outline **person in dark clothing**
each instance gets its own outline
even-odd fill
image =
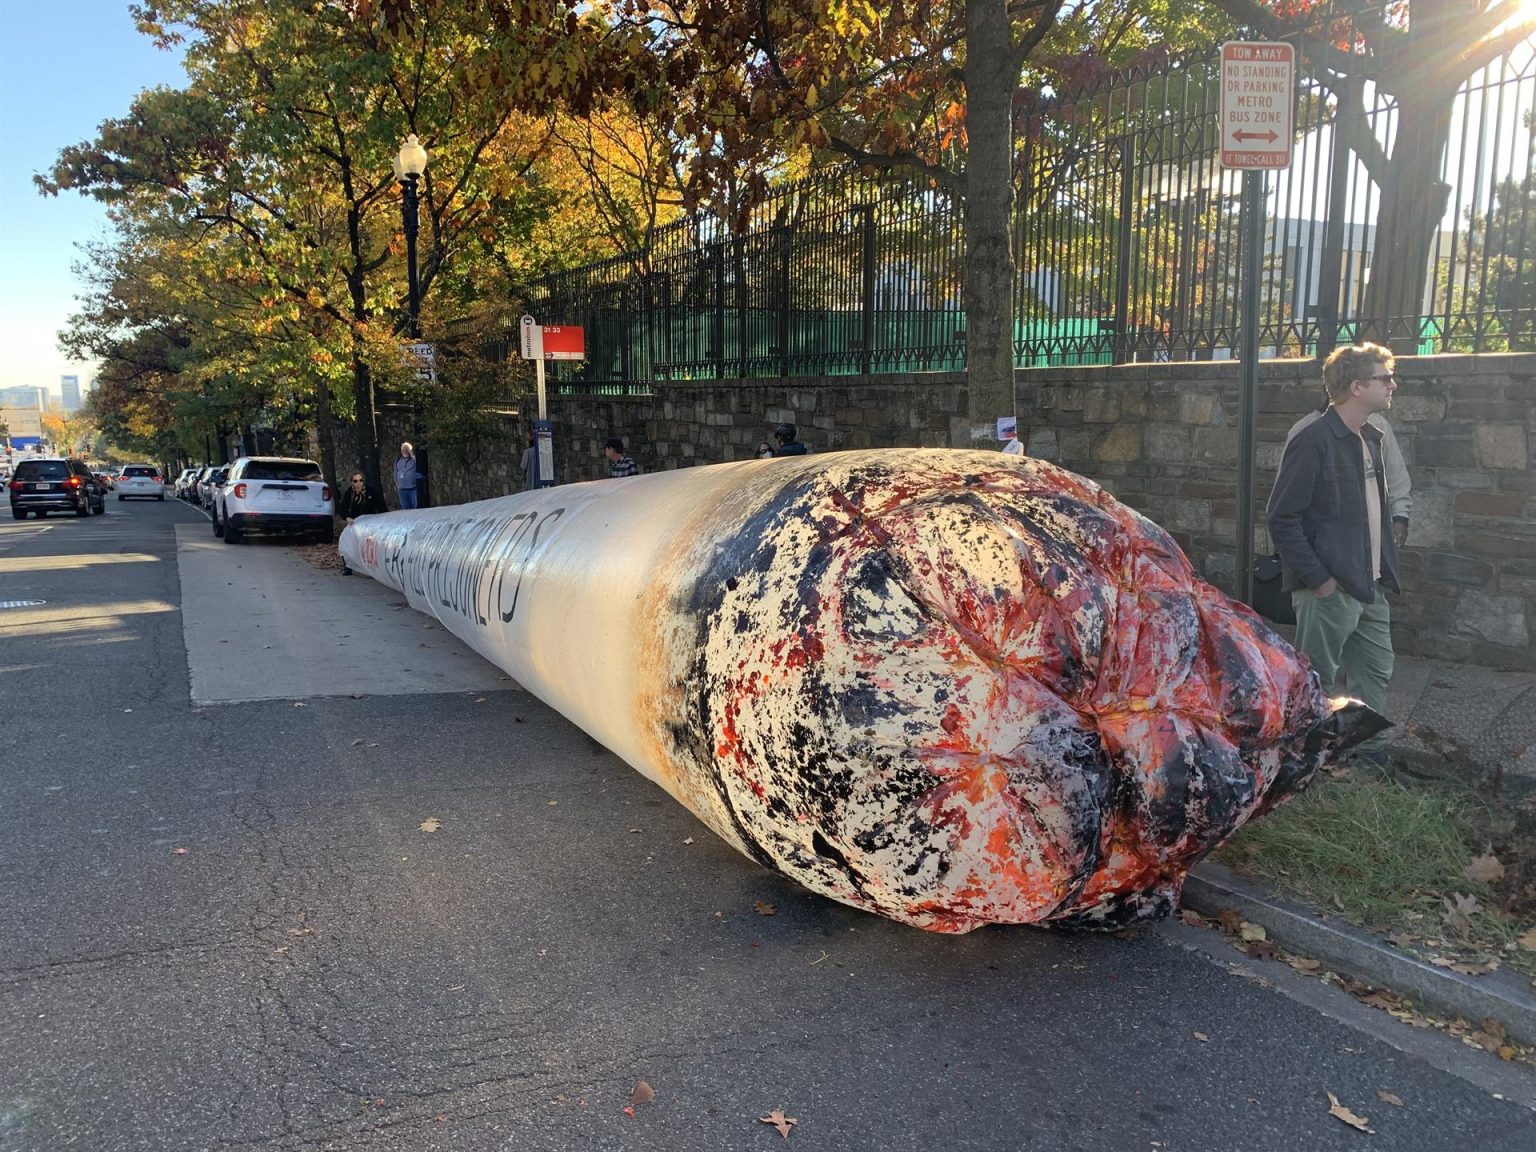
[[[1389,410],[1397,384],[1391,351],[1370,343],[1337,349],[1324,363],[1323,374],[1331,405],[1321,417],[1298,432],[1286,447],[1268,507],[1268,530],[1282,561],[1283,589],[1291,594],[1297,620],[1296,647],[1307,655],[1327,691],[1341,672],[1350,691],[1383,715],[1394,659],[1386,591],[1401,592],[1397,551],[1390,522],[1391,497],[1382,449],[1383,433],[1368,417]]]
[[[368,487],[362,472],[353,472],[337,503],[337,515],[343,519],[345,525],[350,525],[361,516],[387,512],[387,506],[381,494],[374,489]],[[345,576],[352,574],[352,570],[346,565],[344,557],[340,573]]]
[[[774,455],[778,457],[795,456],[808,454],[808,448],[798,440],[796,426],[789,423],[781,423],[774,428],[774,437],[778,445]]]

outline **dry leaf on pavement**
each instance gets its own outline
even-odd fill
[[[783,1138],[787,1139],[791,1126],[798,1124],[798,1119],[787,1117],[782,1109],[775,1109],[767,1115],[759,1117],[759,1122],[774,1126],[779,1132]]]
[[[1237,934],[1244,921],[1240,913],[1236,909],[1227,908],[1221,910],[1217,917],[1218,922],[1223,930],[1230,934]]]
[[[1263,941],[1267,939],[1267,933],[1263,926],[1247,921],[1242,921],[1239,930],[1240,939],[1248,942]]]
[[[1286,963],[1296,971],[1306,974],[1316,973],[1321,967],[1321,963],[1317,960],[1312,958],[1299,956],[1292,956],[1287,959]]]
[[[636,1082],[628,1103],[632,1106],[653,1102],[655,1098],[655,1092],[647,1082],[643,1079]]]
[[[1392,1093],[1384,1091],[1377,1091],[1378,1100],[1388,1104],[1399,1107],[1403,1107],[1404,1103],[1399,1097]]]
[[[1344,1106],[1332,1092],[1328,1092],[1327,1096],[1330,1103],[1329,1113],[1355,1129],[1371,1134],[1375,1134],[1373,1130],[1368,1127],[1368,1118],[1357,1115]]]
[[[1194,1038],[1202,1042],[1209,1042],[1209,1035],[1199,1031],[1194,1031],[1193,1034]]]
[[[365,742],[362,738],[356,738],[351,741],[351,746],[354,747],[362,746]]]
[[[429,817],[418,826],[420,830],[427,833],[432,833],[438,831],[441,827],[440,821],[434,817]]]
[[[764,916],[775,916],[777,910],[775,905],[761,900],[754,902],[754,907],[758,914]]]
[[[1463,871],[1467,879],[1477,882],[1493,884],[1502,879],[1505,873],[1505,866],[1491,853],[1473,858]]]

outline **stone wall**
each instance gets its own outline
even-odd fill
[[[1412,474],[1414,511],[1403,564],[1406,591],[1392,605],[1399,650],[1503,668],[1536,669],[1536,462],[1536,355],[1408,357],[1397,362],[1403,380],[1390,415]],[[1235,587],[1238,364],[1209,362],[1026,370],[1018,374],[1018,417],[1028,450],[1096,480],[1173,533],[1203,576],[1230,592]],[[962,374],[918,374],[867,379],[852,377],[662,385],[651,398],[551,397],[560,483],[606,477],[603,440],[617,434],[644,472],[750,458],[778,421],[793,422],[812,451],[894,446],[964,446],[970,443],[965,384]],[[1270,551],[1263,513],[1289,426],[1323,397],[1319,365],[1309,361],[1267,361],[1261,365],[1254,522],[1257,553]],[[430,460],[434,504],[484,498],[517,490],[528,422],[508,419],[506,441],[467,468],[450,460]],[[398,417],[381,414],[380,439],[389,456],[408,430]],[[338,441],[338,467],[347,466],[343,438]]]
[[[1404,594],[1393,601],[1395,642],[1402,651],[1505,668],[1536,669],[1536,466],[1536,355],[1448,356],[1399,359],[1400,384],[1390,416],[1413,480],[1414,509],[1403,559]],[[1029,452],[1092,477],[1171,532],[1207,579],[1231,592],[1235,575],[1238,366],[1231,362],[1031,370],[1019,374],[1018,413]],[[1289,426],[1322,399],[1320,369],[1315,361],[1270,361],[1261,364],[1255,518],[1257,551],[1270,551],[1263,513]]]

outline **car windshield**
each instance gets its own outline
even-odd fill
[[[299,482],[320,482],[322,478],[319,467],[314,462],[299,460],[267,461],[252,460],[248,463],[243,476],[244,480],[269,480]]]
[[[63,461],[42,461],[35,460],[21,462],[16,468],[15,480],[61,480],[69,477],[69,466]]]
[[[134,477],[157,478],[159,473],[153,468],[141,466],[129,466],[124,469],[123,475],[127,477]]]

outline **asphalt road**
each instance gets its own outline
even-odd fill
[[[425,686],[414,661],[451,640],[370,580],[307,573],[282,544],[198,550],[208,523],[187,507],[110,501],[107,517],[0,524],[0,601],[45,600],[43,606],[0,608],[0,674],[6,733],[0,757],[0,1149],[469,1150],[511,1149],[800,1150],[1511,1150],[1536,1148],[1536,1119],[1526,1105],[1493,1096],[1499,1068],[1416,1051],[1417,1034],[1376,1012],[1366,1024],[1230,970],[1161,930],[1125,938],[997,928],[955,938],[920,933],[805,894],[734,854],[660,791],[482,663],[453,691]],[[239,609],[253,597],[287,596],[293,619],[257,630]],[[305,674],[370,619],[384,630],[319,678]],[[194,704],[188,657],[227,663]],[[1372,1137],[1328,1114],[1328,1092],[1369,1121]],[[222,574],[229,608],[184,620],[184,604],[217,602]],[[758,1118],[778,1108],[799,1121],[786,1140]],[[237,703],[242,662],[265,681]],[[641,1079],[656,1095],[624,1111]],[[292,695],[270,684],[291,669]],[[448,666],[478,658],[431,653]]]

